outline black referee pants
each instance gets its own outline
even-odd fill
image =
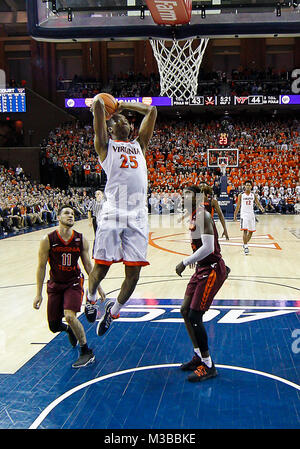
[[[92,219],[92,223],[94,231],[95,235],[96,234],[97,226],[97,220],[95,216],[93,216]]]

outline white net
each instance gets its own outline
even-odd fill
[[[156,59],[160,76],[160,82],[161,88],[160,95],[172,97],[181,100],[188,100],[195,97],[197,94],[199,70],[202,60],[209,38],[197,39],[192,38],[184,41],[173,40],[175,41],[155,39],[150,40],[154,55]]]

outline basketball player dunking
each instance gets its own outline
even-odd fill
[[[194,356],[191,361],[182,364],[180,368],[184,371],[193,371],[188,377],[189,382],[199,382],[216,376],[217,374],[215,367],[210,355],[209,351],[207,334],[203,322],[203,316],[210,306],[215,296],[222,286],[228,276],[229,268],[226,266],[221,254],[217,230],[214,221],[209,212],[205,209],[204,200],[204,195],[198,186],[190,186],[185,189],[185,200],[192,199],[192,214],[190,222],[191,242],[193,254],[185,259],[176,266],[176,273],[180,276],[187,266],[194,266],[196,263],[196,269],[187,286],[181,310],[187,331],[194,348]]]
[[[116,301],[107,301],[105,312],[97,327],[97,334],[102,335],[107,331],[113,319],[118,318],[120,310],[133,293],[138,281],[141,267],[149,264],[146,258],[148,242],[147,185],[147,168],[145,158],[145,153],[153,133],[157,115],[156,108],[142,103],[121,102],[112,118],[107,123],[105,116],[105,106],[102,98],[98,94],[94,100],[91,108],[94,118],[93,122],[95,135],[94,140],[95,149],[99,156],[101,165],[107,176],[105,191],[106,200],[103,207],[95,238],[93,256],[95,263],[89,278],[89,286],[87,300],[93,304],[97,301],[96,294],[97,288],[108,272],[111,264],[122,261],[125,266],[125,277]],[[145,115],[139,127],[138,136],[135,140],[130,141],[129,137],[131,130],[130,124],[124,115],[119,114],[126,109]],[[107,135],[109,131],[112,138]]]
[[[237,221],[237,216],[240,209],[241,209],[240,216],[240,228],[243,232],[243,247],[245,255],[249,254],[248,242],[249,242],[253,234],[256,230],[256,223],[254,211],[254,202],[263,214],[264,210],[258,199],[257,195],[252,192],[252,182],[248,180],[245,182],[244,189],[243,193],[239,194],[237,203],[236,208],[234,214],[234,221]]]
[[[77,261],[81,258],[85,271],[89,274],[92,269],[92,265],[89,254],[89,244],[82,234],[72,229],[74,224],[74,211],[69,205],[59,207],[58,216],[59,225],[57,229],[44,237],[41,241],[39,251],[37,273],[36,271],[37,287],[37,292],[33,304],[34,309],[39,309],[43,300],[42,293],[43,285],[46,272],[46,266],[48,261],[50,266],[50,279],[47,284],[47,293],[48,297],[47,312],[49,328],[53,333],[64,331],[68,333],[69,340],[74,348],[79,341],[80,349],[80,355],[77,361],[71,365],[74,369],[86,366],[94,361],[95,357],[92,350],[88,347],[85,332],[83,327],[76,315],[80,311],[83,297],[83,283],[84,279]],[[63,315],[65,317],[67,324],[62,322]]]

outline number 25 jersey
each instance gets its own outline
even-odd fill
[[[107,176],[107,180],[105,190],[105,195],[107,200],[105,208],[128,212],[146,207],[147,193],[147,168],[145,158],[138,140],[128,141],[121,141],[109,139],[108,146],[107,156],[101,164]]]

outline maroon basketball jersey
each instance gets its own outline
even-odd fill
[[[74,230],[73,229],[72,235],[68,242],[64,241],[59,234],[58,229],[48,234],[50,244],[49,257],[48,261],[50,265],[50,279],[55,282],[60,283],[66,283],[76,281],[81,275],[81,270],[78,263],[78,260],[81,255],[83,246],[82,238],[82,234]]]
[[[205,209],[210,213],[213,218],[214,213],[214,209],[212,205],[212,198],[208,197],[207,197],[204,202]]]
[[[214,252],[209,255],[205,258],[198,262],[197,265],[203,266],[212,264],[218,262],[222,258],[220,245],[219,245],[217,228],[213,219],[211,217],[213,227],[214,235]],[[192,217],[189,228],[191,232],[191,245],[193,252],[194,252],[203,245],[202,241],[200,237],[197,229],[196,212],[194,212]],[[201,216],[197,219],[201,220]],[[193,235],[198,236],[193,238]]]

